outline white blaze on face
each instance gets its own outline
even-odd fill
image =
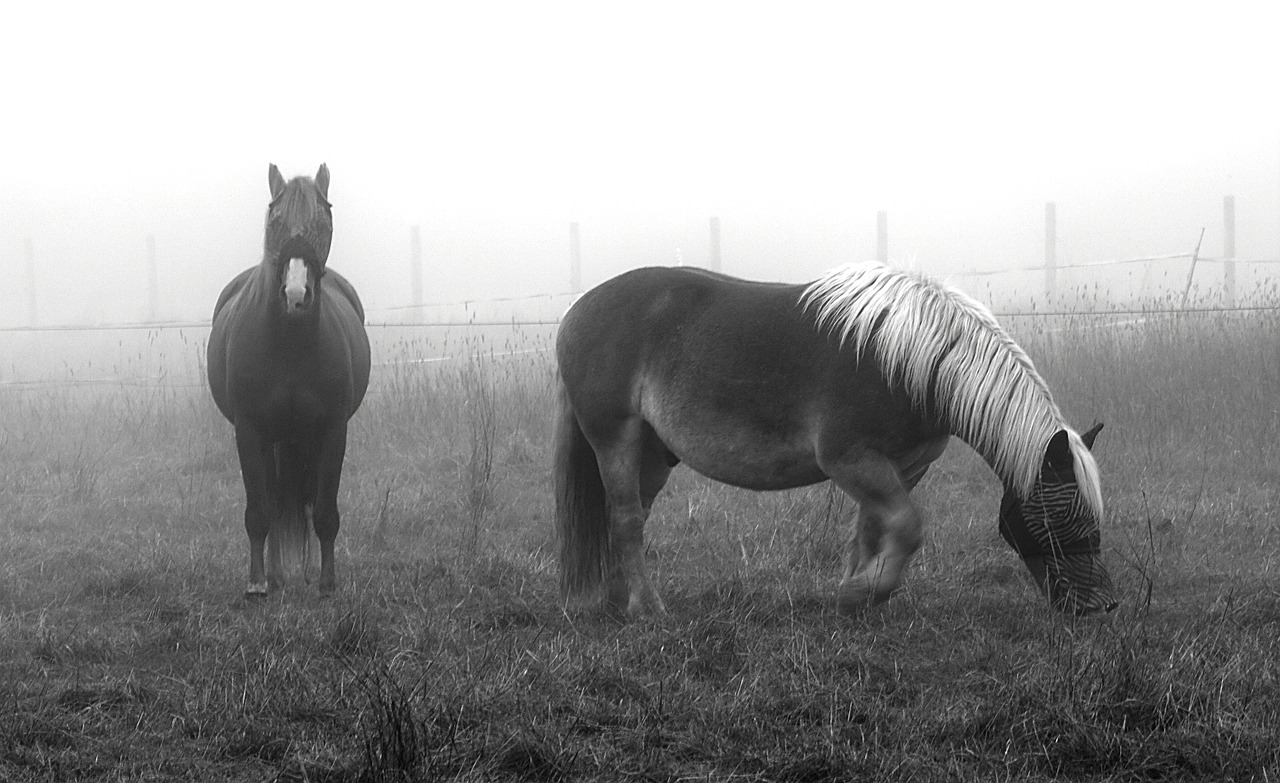
[[[284,292],[289,312],[304,309],[307,290],[307,269],[305,261],[300,258],[290,258],[284,281]]]

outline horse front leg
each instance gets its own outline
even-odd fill
[[[843,577],[838,588],[837,607],[848,614],[886,601],[901,582],[906,565],[922,541],[923,519],[909,495],[909,490],[892,461],[880,454],[861,449],[823,467],[832,480],[859,503],[856,535],[850,543]]]
[[[236,442],[246,499],[244,517],[244,523],[249,542],[249,579],[245,594],[249,598],[267,597],[270,587],[263,554],[267,540],[273,527],[272,523],[277,512],[277,500],[273,493],[275,485],[275,465],[272,447],[250,426],[238,423],[235,429]],[[278,547],[272,546],[272,558],[278,558]]]
[[[308,475],[315,477],[308,482],[307,497],[315,497],[314,504],[308,504],[305,509],[320,544],[320,567],[319,592],[323,595],[332,594],[336,589],[335,544],[340,525],[340,517],[337,500],[346,447],[347,426],[345,420],[330,428],[322,438],[320,452],[314,468],[310,469]]]

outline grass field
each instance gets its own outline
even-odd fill
[[[1103,545],[1124,599],[1106,618],[1076,621],[1049,611],[995,530],[1000,487],[981,460],[957,442],[916,492],[929,521],[927,541],[890,603],[855,619],[834,613],[832,599],[850,505],[824,486],[771,495],[732,490],[678,469],[649,522],[650,559],[671,617],[625,623],[594,615],[565,616],[558,603],[548,449],[553,368],[545,335],[516,334],[504,343],[453,337],[477,359],[427,363],[442,347],[428,332],[374,346],[382,367],[352,429],[343,489],[337,596],[322,600],[298,573],[285,593],[257,603],[241,597],[247,574],[241,488],[230,429],[199,386],[94,387],[0,394],[0,780],[788,780],[1280,780],[1280,316],[1274,312],[1154,316],[1101,330],[1095,317],[1008,320],[1078,427],[1105,420],[1097,447],[1109,510]]]

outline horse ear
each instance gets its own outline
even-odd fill
[[[315,178],[316,184],[322,196],[327,200],[328,198],[328,191],[330,179],[330,174],[326,164],[322,163],[319,168]]]
[[[1067,473],[1072,470],[1073,462],[1067,430],[1058,430],[1051,438],[1047,447],[1044,462],[1044,468],[1061,473]]]
[[[273,163],[269,165],[269,182],[271,197],[273,201],[279,198],[285,187],[285,182],[276,165]]]
[[[1087,447],[1092,450],[1097,435],[1105,425],[1101,422],[1097,422],[1087,431],[1081,435],[1082,440]]]

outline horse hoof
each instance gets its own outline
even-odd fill
[[[259,600],[267,598],[269,593],[268,585],[260,583],[256,584],[251,583],[245,590],[245,598],[252,600]]]
[[[650,601],[633,601],[628,608],[628,615],[635,618],[644,617],[649,617],[657,619],[662,619],[668,617],[668,612],[664,604],[660,599],[655,598]]]
[[[890,598],[888,593],[879,594],[875,591],[862,587],[847,586],[840,589],[837,595],[836,605],[839,612],[846,615],[857,615],[869,609],[882,604]]]

